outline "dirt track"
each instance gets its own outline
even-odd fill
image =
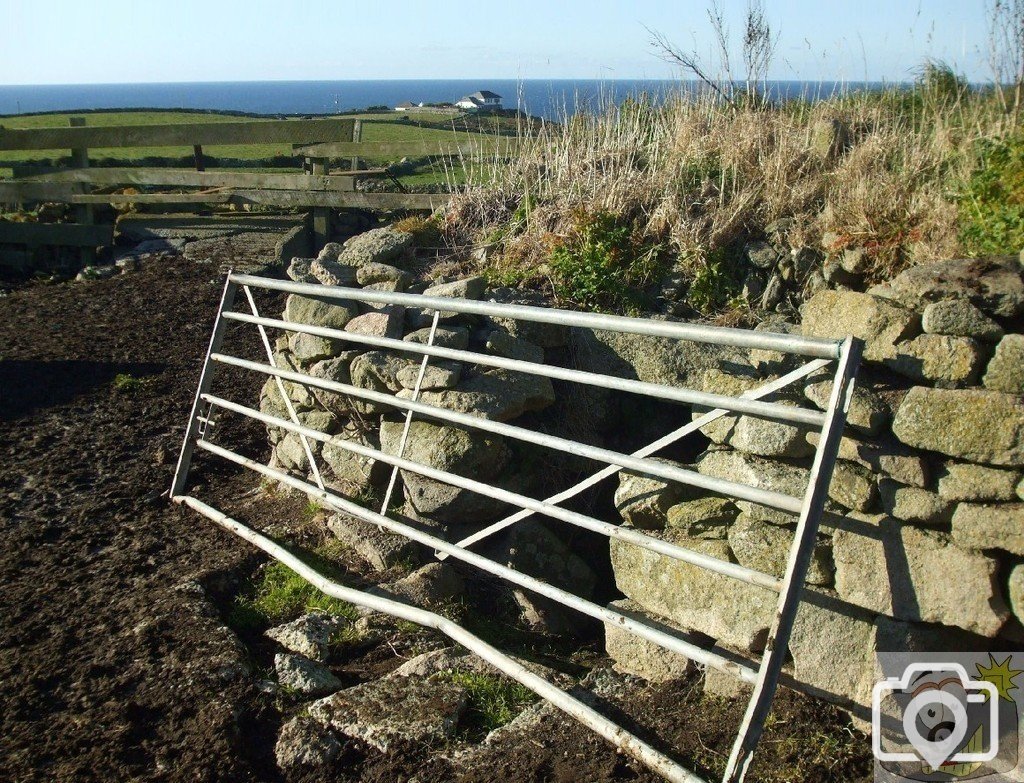
[[[273,699],[257,689],[259,657],[242,647],[205,596],[226,591],[259,561],[250,548],[192,513],[170,505],[165,496],[222,284],[213,268],[180,260],[148,264],[144,270],[110,280],[24,288],[0,300],[0,505],[0,585],[0,781],[280,781],[272,750],[281,718]],[[454,776],[465,781],[657,781],[577,725],[559,720],[542,743],[496,751],[487,768]],[[727,750],[743,709],[739,703],[702,701],[693,682],[648,690],[629,710],[645,721],[657,714],[662,735],[687,757],[717,765]],[[835,712],[782,693],[775,724],[755,763],[755,779],[768,770],[798,769],[807,780],[866,779],[871,773],[864,756],[843,745],[840,755],[800,767],[809,743],[843,730]],[[349,746],[334,769],[308,780],[435,782],[454,779],[451,768],[430,760],[427,748],[385,757]],[[226,468],[220,473],[195,474],[205,497],[244,517],[245,505],[229,500],[252,491],[255,478]],[[255,455],[266,448],[264,432],[256,425],[222,432],[221,439]],[[261,524],[296,517],[303,502],[261,500]],[[256,400],[259,379],[238,375],[225,378],[239,400]],[[116,384],[119,373],[142,381]]]

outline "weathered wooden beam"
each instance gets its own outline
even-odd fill
[[[73,127],[69,128],[0,129],[0,150],[28,150],[94,148],[149,147],[188,147],[213,145],[318,143],[351,138],[353,119],[315,119],[311,120],[259,120],[232,122],[209,122],[150,125]]]
[[[111,244],[113,235],[113,225],[88,225],[0,222],[0,244],[54,245],[92,247]]]
[[[259,190],[237,190],[232,193],[231,203],[248,203],[282,207],[313,207],[358,208],[373,210],[394,210],[398,209],[421,210],[431,210],[441,207],[449,201],[450,194],[420,194],[345,192],[275,191]]]
[[[479,138],[426,141],[375,142],[333,142],[302,146],[298,146],[293,150],[296,154],[314,157],[342,158],[357,156],[364,158],[372,157],[489,154],[514,154],[521,143],[521,139],[509,137],[497,137],[480,135]]]
[[[72,195],[66,200],[73,204],[122,204],[126,203],[149,204],[219,204],[229,202],[231,191],[212,193],[184,193],[132,194],[94,194]]]
[[[72,195],[85,192],[85,185],[78,183],[56,183],[9,180],[0,180],[0,203],[17,203],[39,201],[69,202]]]
[[[89,169],[72,169],[41,175],[25,181],[38,182],[77,182],[95,185],[142,185],[176,187],[206,187],[265,188],[270,189],[340,191],[350,187],[349,176],[260,173],[217,171],[198,172],[190,169],[158,168],[93,168]]]

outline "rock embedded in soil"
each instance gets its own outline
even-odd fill
[[[931,334],[970,337],[986,342],[996,342],[1005,334],[1002,327],[965,299],[957,299],[931,303],[926,306],[922,314],[922,327],[924,332]]]
[[[377,571],[385,571],[397,565],[416,561],[418,557],[417,545],[413,542],[400,534],[380,529],[376,525],[350,515],[338,513],[328,517],[327,526],[336,538],[349,547]]]
[[[342,748],[341,744],[332,731],[308,716],[298,716],[285,723],[282,727],[275,745],[275,755],[279,768],[287,772],[298,768],[313,770],[326,767],[338,757]]]
[[[279,683],[303,695],[318,697],[332,693],[342,688],[342,682],[328,669],[301,655],[277,653],[274,664]]]
[[[852,335],[865,341],[864,358],[870,361],[882,361],[896,357],[898,343],[913,338],[920,330],[920,318],[914,311],[897,305],[875,296],[849,291],[834,291],[826,290],[818,293],[805,303],[802,312],[803,319],[802,330],[804,335],[840,339]]]
[[[949,390],[914,386],[906,396],[897,411],[892,427],[894,434],[905,444],[969,461],[1000,466],[1024,466],[1024,401],[1018,396],[984,390]]]
[[[465,585],[461,575],[451,566],[446,563],[432,562],[422,567],[402,578],[390,583],[380,585],[378,589],[384,594],[404,600],[416,606],[425,607],[433,607],[442,606],[458,599],[463,593]]]
[[[385,754],[396,745],[435,745],[450,739],[454,734],[459,718],[467,705],[468,697],[465,689],[448,681],[413,677],[387,677],[347,689],[309,705],[308,712],[312,719],[344,735],[364,742]]]
[[[1024,395],[1024,335],[1018,334],[1011,334],[1003,337],[996,348],[995,354],[987,366],[983,381],[985,387],[992,390],[1018,395]]]
[[[267,630],[266,635],[287,649],[314,661],[323,662],[327,660],[329,653],[330,639],[338,631],[348,625],[349,621],[345,618],[322,611],[314,611],[302,616],[291,622]]]

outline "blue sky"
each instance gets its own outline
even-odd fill
[[[674,71],[654,54],[646,28],[660,32],[682,47],[710,55],[713,40],[703,0],[635,0],[629,3],[600,0],[499,0],[409,2],[405,0],[311,0],[307,2],[191,0],[0,0],[0,84],[40,84],[312,79],[501,78],[657,78],[674,76]],[[767,16],[781,37],[770,77],[782,79],[904,80],[926,56],[950,61],[972,79],[987,79],[985,0],[765,0]],[[746,0],[722,0],[721,4],[737,35]]]

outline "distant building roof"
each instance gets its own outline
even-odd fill
[[[414,108],[416,105],[409,101],[405,101],[397,105],[395,108]]]
[[[502,96],[487,90],[478,91],[467,97],[475,99],[482,101],[489,100],[501,100]]]

